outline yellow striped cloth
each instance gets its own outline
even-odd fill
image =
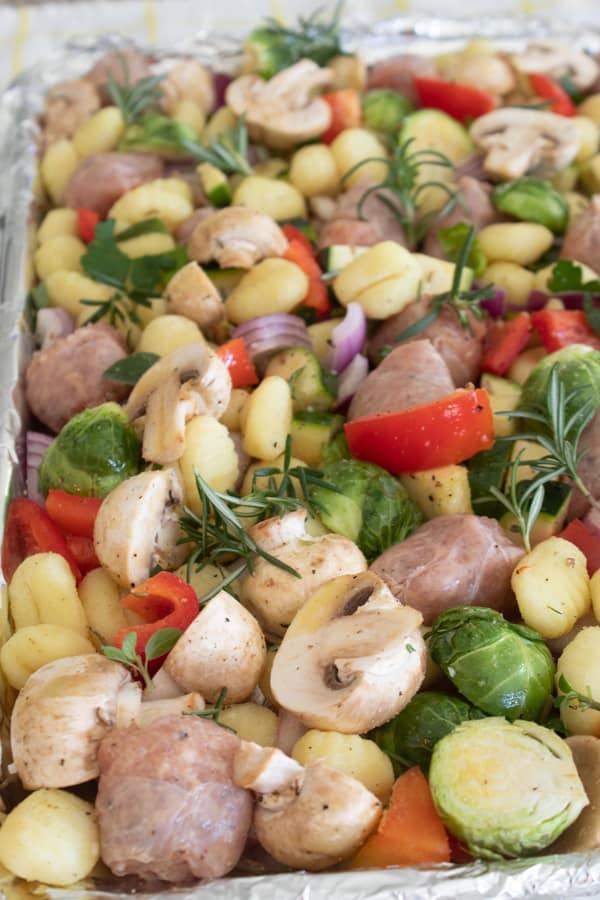
[[[334,0],[228,0],[219,0],[215,3],[204,0],[121,0],[110,2],[93,2],[51,3],[32,6],[0,6],[0,86],[26,67],[43,59],[65,40],[75,36],[118,32],[147,41],[168,45],[187,38],[198,29],[213,28],[241,34],[247,31],[266,15],[290,22],[299,14],[305,15],[316,7],[334,8]],[[452,10],[456,16],[475,19],[501,15],[511,16],[544,15],[600,26],[600,0],[461,0]],[[449,8],[447,0],[352,0],[345,5],[352,16],[364,20],[372,20],[402,14],[447,16]]]

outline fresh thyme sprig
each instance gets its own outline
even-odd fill
[[[434,179],[420,180],[419,177],[424,166],[435,166],[448,169],[455,168],[450,159],[440,152],[432,149],[412,149],[415,138],[411,138],[401,143],[396,141],[393,145],[391,159],[380,157],[370,157],[360,161],[344,174],[342,182],[368,163],[377,162],[386,166],[387,174],[384,181],[371,186],[363,194],[357,206],[358,216],[362,217],[363,208],[369,196],[373,194],[392,211],[402,225],[409,246],[414,248],[425,235],[432,222],[450,212],[461,199],[455,189],[448,183]],[[423,215],[419,214],[419,203],[424,192],[432,187],[438,187],[448,196],[448,200],[442,208]]]
[[[218,720],[223,708],[227,693],[227,688],[223,687],[220,692],[214,707],[206,708],[202,710],[192,710],[186,711],[182,714],[189,716],[192,716],[209,719],[219,724]]]
[[[222,568],[222,560],[234,555],[239,561],[229,569],[223,571],[223,578],[199,600],[204,604],[246,571],[252,572],[255,559],[261,557],[294,576],[300,577],[297,571],[259,547],[243,526],[243,518],[251,518],[258,522],[301,508],[312,510],[308,498],[313,485],[318,484],[337,492],[337,488],[325,482],[321,470],[291,465],[291,439],[288,434],[284,453],[283,468],[263,467],[254,472],[251,492],[243,497],[233,494],[214,491],[196,471],[196,488],[202,503],[202,513],[198,515],[186,507],[180,525],[186,537],[185,541],[196,545],[188,560],[188,579],[194,566],[198,572],[210,563]],[[267,479],[264,485],[259,482],[263,479]]]
[[[187,153],[196,159],[213,165],[221,171],[228,174],[251,175],[253,170],[248,160],[248,134],[244,116],[242,115],[238,119],[234,127],[226,130],[219,138],[212,137],[205,146],[188,139],[180,139],[178,145]]]
[[[164,628],[157,631],[151,636],[145,646],[143,658],[136,651],[137,636],[133,630],[124,637],[121,648],[108,645],[101,645],[102,652],[110,660],[120,662],[139,675],[148,690],[152,687],[151,677],[148,670],[148,663],[165,655],[172,649],[182,633],[180,629],[172,628]]]
[[[485,313],[481,306],[481,301],[490,299],[494,296],[495,290],[491,284],[475,289],[466,289],[461,286],[467,262],[475,236],[475,229],[471,225],[460,250],[455,265],[452,284],[450,290],[434,295],[431,300],[429,312],[394,337],[393,345],[415,336],[436,320],[444,308],[451,308],[456,315],[461,326],[466,330],[471,330],[470,313],[477,319],[482,319]],[[394,348],[390,345],[384,345],[379,354],[380,359],[384,357]]]
[[[142,114],[152,107],[156,106],[162,95],[162,90],[159,86],[160,82],[164,79],[165,75],[152,75],[131,83],[129,67],[126,58],[122,52],[117,51],[123,73],[124,85],[119,84],[110,72],[106,82],[103,86],[113,102],[121,112],[125,125],[129,125],[139,119]]]
[[[252,32],[246,42],[246,52],[251,56],[257,70],[264,78],[270,78],[278,72],[294,64],[302,59],[310,59],[322,66],[326,65],[333,57],[343,53],[340,41],[339,28],[343,4],[341,0],[336,5],[331,18],[327,20],[323,18],[323,10],[319,8],[306,18],[299,17],[297,28],[288,28],[273,18],[267,18],[264,24]]]

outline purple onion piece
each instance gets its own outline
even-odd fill
[[[213,72],[213,83],[215,94],[215,100],[212,112],[213,113],[225,105],[225,94],[227,88],[233,79],[231,76],[226,73],[220,72]]]
[[[367,358],[358,352],[353,359],[338,376],[338,394],[336,408],[341,408],[351,399],[358,388],[368,375],[369,367],[369,363]]]
[[[506,291],[502,288],[497,287],[495,290],[494,296],[489,299],[481,301],[480,305],[482,309],[486,310],[491,317],[498,318],[504,314],[506,310]]]
[[[566,309],[577,310],[583,309],[584,301],[584,296],[590,296],[595,307],[600,307],[600,295],[586,295],[581,291],[551,292],[535,289],[529,292],[526,308],[530,311],[535,311],[544,307],[550,298],[556,297],[562,301]]]
[[[42,350],[46,350],[52,344],[57,340],[65,337],[72,333],[74,329],[74,321],[71,315],[64,309],[60,307],[48,307],[38,311],[36,319],[35,342]]]
[[[306,326],[303,320],[297,316],[290,314],[281,313],[279,314],[270,314],[257,317],[240,324],[235,327],[232,333],[232,338],[242,337],[246,339],[254,337],[255,333],[260,334],[264,334],[267,330],[271,332],[277,329],[280,331],[295,331],[300,335],[307,335]]]
[[[550,295],[544,291],[536,289],[529,291],[527,300],[526,309],[531,312],[536,311],[543,308],[549,299]],[[523,307],[519,306],[519,310],[523,310]]]
[[[339,324],[335,328],[331,335],[331,349],[328,355],[327,365],[338,374],[343,371],[363,348],[366,338],[366,317],[362,306],[356,302],[350,302],[346,309],[346,314]]]
[[[38,484],[38,479],[39,467],[44,456],[53,438],[45,433],[31,431],[27,431],[26,438],[26,471],[27,493],[30,499],[42,506],[44,505],[44,498],[39,491]]]

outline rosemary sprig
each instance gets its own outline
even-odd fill
[[[179,146],[195,159],[212,164],[221,171],[228,174],[251,175],[253,170],[248,161],[248,134],[244,116],[242,115],[238,119],[234,127],[226,130],[219,138],[211,138],[205,146],[184,138],[179,141]]]
[[[288,28],[273,18],[267,18],[264,24],[252,32],[246,42],[246,51],[254,57],[258,72],[267,79],[302,59],[310,59],[322,66],[326,65],[333,57],[343,53],[340,41],[339,28],[343,4],[341,0],[336,4],[330,20],[323,19],[323,11],[320,7],[307,17],[299,17],[297,28]]]
[[[554,473],[547,473],[538,479],[525,482],[518,482],[518,470],[522,463],[523,450],[510,466],[510,484],[508,496],[495,487],[490,487],[490,494],[497,500],[514,516],[518,530],[521,534],[527,552],[531,551],[531,532],[542,508],[545,494],[544,483],[554,477]]]
[[[220,692],[214,707],[208,708],[201,710],[194,710],[186,711],[182,714],[189,716],[192,716],[209,719],[219,724],[218,720],[223,708],[227,693],[227,688],[223,687]]]
[[[101,647],[103,654],[110,660],[120,662],[139,675],[148,690],[152,687],[151,677],[148,670],[148,663],[165,655],[170,651],[182,634],[181,629],[171,628],[165,628],[157,631],[150,637],[144,649],[143,657],[136,652],[136,645],[137,637],[135,632],[131,631],[124,637],[121,648],[105,645]]]
[[[124,85],[119,84],[110,72],[106,82],[103,86],[113,102],[121,112],[125,125],[129,125],[139,119],[143,113],[157,104],[162,95],[162,90],[158,84],[164,79],[165,75],[152,75],[131,83],[129,67],[125,56],[121,51],[117,51],[123,74]]]
[[[362,160],[343,175],[342,182],[346,180],[355,172],[368,163],[377,162],[387,166],[387,175],[383,182],[373,185],[364,192],[357,207],[358,214],[361,219],[364,205],[371,194],[376,194],[379,200],[391,209],[403,227],[408,245],[414,248],[424,236],[433,222],[450,212],[462,199],[452,186],[445,182],[434,179],[420,180],[420,176],[423,166],[436,166],[444,169],[455,169],[451,160],[439,151],[429,149],[413,150],[412,146],[415,139],[411,138],[402,143],[396,141],[393,145],[391,159],[380,157],[370,157]],[[419,202],[423,193],[431,187],[438,187],[447,194],[448,200],[442,208],[423,215],[419,215]]]

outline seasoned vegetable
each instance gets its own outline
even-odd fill
[[[140,445],[134,430],[122,409],[115,403],[106,403],[92,409],[85,410],[72,418],[63,428],[47,450],[39,470],[39,489],[45,495],[52,487],[69,493],[103,497],[124,480],[139,471],[140,457]]]
[[[569,212],[568,204],[562,195],[547,181],[535,178],[523,177],[496,186],[492,193],[492,202],[499,211],[509,214],[520,220],[537,223],[545,226],[554,232],[560,234],[564,232],[568,224]]]
[[[520,406],[527,407],[535,405],[543,405],[552,369],[556,364],[560,382],[564,384],[567,396],[572,395],[566,405],[566,419],[576,411],[582,408],[587,401],[591,401],[597,409],[600,404],[600,353],[589,346],[582,344],[574,344],[543,357],[536,365],[524,384]]]
[[[373,130],[394,133],[400,126],[405,116],[412,111],[412,105],[407,97],[395,91],[387,89],[370,90],[364,97],[362,106],[365,125]]]
[[[435,691],[424,691],[415,695],[408,705],[393,719],[375,731],[373,737],[381,749],[391,758],[396,775],[417,764],[427,775],[433,750],[438,741],[466,720],[483,718],[485,714],[462,699]]]
[[[338,490],[336,491],[317,485],[311,493],[311,499],[319,513],[321,520],[326,527],[353,540],[364,553],[368,560],[372,560],[389,547],[404,540],[424,519],[422,512],[414,502],[410,500],[406,491],[398,481],[378,466],[349,458],[324,465],[324,480]]]
[[[438,663],[464,697],[490,715],[503,715],[510,720],[521,718],[534,720],[543,714],[549,704],[553,687],[554,665],[551,653],[540,635],[527,627],[507,622],[499,612],[483,607],[454,607],[441,614],[434,622],[429,637],[429,650],[434,661]]]
[[[523,855],[545,848],[558,837],[588,803],[568,745],[552,731],[530,722],[519,721],[511,724],[502,718],[495,717],[464,723],[436,744],[431,761],[430,781],[434,802],[448,829],[468,846],[472,853],[489,859]]]

